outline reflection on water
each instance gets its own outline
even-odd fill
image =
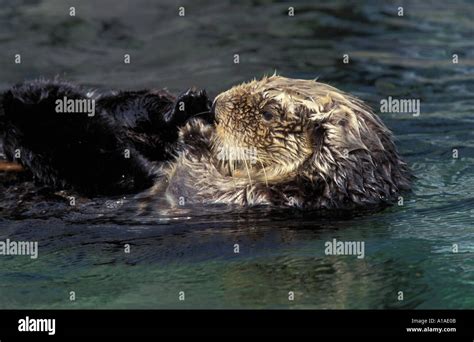
[[[294,212],[203,210],[184,209],[170,214],[163,212],[136,217],[128,210],[129,198],[121,205],[111,205],[111,199],[79,200],[76,208],[69,207],[66,201],[24,186],[14,189],[3,185],[1,199],[0,240],[33,240],[39,242],[39,258],[1,256],[0,263],[0,308],[264,308],[474,308],[474,171],[473,109],[474,105],[474,30],[470,16],[474,9],[471,1],[403,1],[405,17],[397,17],[398,2],[323,1],[315,2],[246,1],[238,5],[229,1],[182,1],[187,16],[179,18],[174,1],[82,1],[76,4],[76,17],[68,17],[69,4],[62,1],[6,1],[0,9],[0,37],[1,89],[27,78],[59,76],[98,88],[167,87],[176,93],[194,85],[207,88],[213,95],[239,82],[276,71],[288,77],[318,78],[359,96],[378,109],[379,100],[388,96],[421,100],[421,114],[418,118],[407,114],[380,114],[397,137],[399,148],[418,177],[413,192],[401,206],[370,215],[332,219]],[[324,243],[333,239],[365,242],[365,258],[324,255]],[[15,53],[22,54],[22,65],[11,64]],[[123,64],[123,55],[130,52],[132,64]],[[295,17],[286,16],[288,6],[295,6]],[[187,293],[185,302],[177,301],[179,290]],[[69,291],[76,291],[77,301],[69,302]],[[240,54],[240,65],[233,64],[233,54]],[[350,64],[342,64],[342,55],[349,54]],[[452,159],[452,148],[459,150],[459,159]],[[452,54],[459,56],[459,64],[452,64]],[[295,301],[288,301],[288,291],[295,293]],[[404,292],[404,301],[397,301],[399,290]],[[459,253],[452,253],[453,244],[459,245]],[[124,253],[124,244],[130,244],[130,253]],[[234,254],[235,243],[239,245],[240,254]]]

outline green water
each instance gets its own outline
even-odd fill
[[[474,26],[472,19],[474,4],[470,1],[368,1],[287,2],[275,1],[243,1],[238,5],[229,1],[159,1],[82,1],[76,5],[76,18],[68,16],[71,1],[5,1],[0,8],[0,89],[25,79],[59,76],[93,87],[134,89],[146,87],[167,87],[176,93],[194,85],[206,88],[212,96],[240,82],[277,71],[287,77],[315,78],[360,96],[378,111],[381,99],[389,97],[421,99],[421,114],[379,114],[393,131],[400,151],[417,176],[413,193],[404,198],[404,203],[374,214],[342,219],[321,218],[313,214],[259,211],[239,212],[188,209],[175,213],[158,212],[145,217],[134,217],[123,207],[108,209],[104,199],[83,200],[73,209],[61,202],[49,202],[34,194],[24,200],[28,205],[16,206],[16,191],[2,184],[0,199],[0,239],[39,241],[39,258],[33,261],[26,256],[0,256],[0,308],[435,308],[474,308]],[[325,255],[325,242],[334,240],[365,242],[365,258]],[[22,53],[22,64],[14,65],[12,55]],[[186,7],[186,17],[177,17],[177,6]],[[131,54],[132,64],[123,65],[123,53]],[[286,16],[288,6],[295,6],[295,17]],[[404,5],[404,17],[397,16],[398,5]],[[233,54],[240,54],[240,65],[233,64]],[[349,54],[350,64],[342,64],[342,55]],[[459,63],[452,64],[452,54],[459,56]],[[130,253],[124,253],[124,244],[130,244]],[[179,292],[184,290],[185,300],[179,301]],[[75,301],[70,301],[70,291],[75,291]],[[458,150],[458,158],[453,158],[453,149]],[[240,253],[234,253],[235,244],[239,245]],[[291,290],[295,300],[287,299]]]

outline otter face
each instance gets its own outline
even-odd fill
[[[287,79],[280,77],[271,77],[258,81],[254,81],[240,85],[218,95],[215,100],[213,105],[216,123],[216,137],[215,146],[229,156],[228,160],[241,165],[248,161],[245,167],[255,171],[265,167],[267,173],[277,169],[279,173],[292,171],[312,154],[311,137],[310,109],[292,98],[297,95],[287,91],[281,82]]]

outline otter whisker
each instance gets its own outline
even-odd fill
[[[229,158],[229,159],[226,160],[227,171],[228,171],[231,177],[232,181],[232,183],[235,190],[237,186],[236,183],[234,176],[234,171],[235,167],[234,164],[234,160],[233,160]],[[223,146],[222,148],[224,148]]]
[[[243,159],[244,163],[249,179],[250,185],[253,185],[252,180],[250,173],[250,171],[246,160],[245,158]]]
[[[265,167],[261,159],[259,158],[261,157],[256,156],[256,157],[260,163],[261,164],[264,175],[266,186],[267,187],[269,186],[268,182],[268,178],[266,172]]]
[[[197,116],[207,114],[211,114],[211,112],[209,111],[205,111],[203,112],[202,112],[194,114],[187,119],[189,119],[193,118]]]
[[[232,160],[229,164],[229,165],[233,165],[230,168],[230,173],[234,189],[235,191],[237,188],[237,184],[234,177],[234,169],[235,171],[234,161]]]

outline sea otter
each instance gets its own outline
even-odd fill
[[[172,203],[187,203],[224,204],[242,206],[294,207],[307,210],[353,209],[375,207],[390,203],[402,193],[410,188],[411,174],[407,165],[399,156],[390,131],[370,108],[360,100],[329,85],[311,80],[290,79],[274,75],[239,85],[218,95],[212,105],[216,123],[212,127],[197,119],[189,121],[180,131],[181,148],[177,159],[164,169],[164,179],[152,188],[148,198],[163,192]]]
[[[57,190],[70,189],[86,196],[127,194],[136,193],[153,185],[155,181],[155,169],[160,163],[174,158],[179,129],[192,115],[209,113],[210,102],[205,92],[190,89],[177,97],[164,90],[120,91],[90,91],[69,82],[58,80],[37,80],[27,82],[14,86],[3,94],[0,111],[0,137],[7,160],[18,162],[31,174],[36,182]],[[58,112],[58,105],[63,101],[93,101],[94,112]],[[16,169],[3,161],[2,166],[4,170]]]
[[[11,160],[17,147],[21,148],[20,162],[41,181],[54,187],[70,187],[86,194],[117,194],[140,191],[154,185],[137,196],[148,204],[153,203],[150,199],[165,198],[175,204],[223,204],[244,207],[254,206],[289,207],[311,210],[372,208],[390,203],[403,192],[410,189],[411,172],[397,152],[391,133],[371,109],[360,100],[333,87],[319,82],[272,76],[242,84],[218,95],[209,109],[210,102],[204,92],[187,92],[177,99],[162,91],[123,92],[99,95],[89,94],[68,83],[47,82],[27,83],[13,88],[3,96],[4,112],[0,122],[4,135],[4,149]],[[58,117],[53,110],[53,100],[64,96],[75,98],[92,97],[96,99],[97,116],[95,121],[83,116]],[[185,113],[176,108],[179,102],[187,104]],[[123,158],[124,149],[131,149],[130,158]],[[205,119],[193,116],[208,115]]]

